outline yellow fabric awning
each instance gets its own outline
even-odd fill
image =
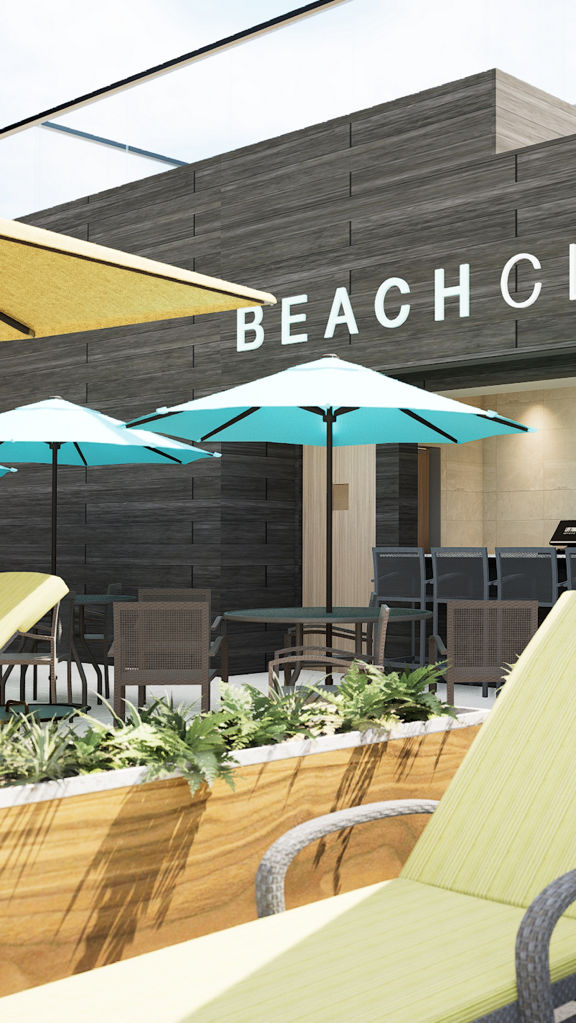
[[[17,222],[0,219],[0,341],[56,335],[236,309],[241,307],[274,304],[276,300],[272,295],[180,268]]]

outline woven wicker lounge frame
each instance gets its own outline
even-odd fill
[[[474,932],[477,927],[480,967],[474,975],[474,994],[455,1003],[453,999],[465,961],[458,963],[459,943],[453,944],[454,959],[446,965],[444,987],[435,975],[436,992],[417,1018],[465,1023],[554,1023],[554,1007],[576,998],[576,837],[573,825],[576,790],[572,769],[576,710],[572,696],[576,650],[576,592],[563,595],[515,665],[500,698],[440,803],[427,800],[399,800],[357,806],[313,819],[288,831],[269,848],[258,869],[255,893],[260,917],[284,911],[284,878],[291,861],[308,843],[367,822],[413,814],[433,815],[398,878],[383,885],[372,897],[380,914],[389,914],[390,951],[397,957],[388,990],[398,998],[395,975],[408,976],[401,959],[416,944],[418,961],[434,960],[442,970],[438,947],[444,917],[458,931],[458,915],[463,907],[469,918],[462,930],[462,947],[474,956]],[[382,983],[386,986],[386,941],[381,949]],[[409,916],[403,940],[402,904]],[[426,919],[426,904],[435,906],[434,918]],[[387,1004],[382,1019],[397,1019]],[[410,1017],[407,1009],[397,1011],[403,1022]],[[420,929],[417,908],[420,900],[423,906]],[[515,968],[516,988],[507,977]],[[444,1010],[433,1007],[440,994]],[[324,940],[331,949],[329,929]],[[499,954],[493,950],[495,941],[500,943]],[[474,1014],[473,1005],[485,1007]]]

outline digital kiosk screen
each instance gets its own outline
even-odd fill
[[[554,546],[576,546],[576,520],[562,520],[559,523],[549,543]]]

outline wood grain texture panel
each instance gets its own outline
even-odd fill
[[[184,779],[169,780],[0,811],[0,873],[3,893],[0,911],[0,994],[7,994],[256,918],[253,882],[259,861],[270,844],[286,830],[311,817],[349,806],[383,799],[440,798],[479,729],[464,729],[235,769],[235,792],[222,782],[192,797]],[[397,875],[425,822],[396,821],[338,834],[300,853],[287,875],[287,904],[297,905]]]
[[[371,550],[375,543],[376,501],[376,457],[374,444],[334,448],[333,467],[333,483],[348,484],[349,507],[347,511],[335,511],[333,515],[333,556],[334,560],[333,593],[334,604],[347,605],[364,605],[368,603],[372,589],[372,561]],[[302,590],[303,605],[324,606],[326,581],[325,564],[326,528],[325,495],[326,481],[326,457],[324,448],[305,447],[303,454]]]
[[[520,148],[533,144],[576,133],[576,110],[574,106],[496,69],[496,151],[501,151]]]

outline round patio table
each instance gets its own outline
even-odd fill
[[[355,654],[361,658],[362,652],[363,625],[376,625],[380,611],[379,606],[336,606],[329,614],[324,607],[294,607],[247,609],[223,612],[224,622],[248,622],[266,624],[285,624],[295,626],[295,646],[303,646],[304,628],[316,625],[324,628],[328,625],[353,625],[355,634]],[[399,622],[407,622],[424,621],[432,618],[432,612],[419,609],[394,607],[390,611],[390,621]]]

